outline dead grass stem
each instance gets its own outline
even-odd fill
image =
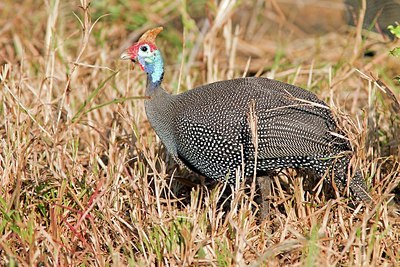
[[[255,266],[319,265],[326,266],[397,266],[400,261],[399,185],[400,180],[399,103],[399,89],[390,78],[398,74],[398,59],[387,57],[391,44],[376,40],[381,36],[372,34],[360,41],[362,30],[337,31],[316,36],[298,29],[286,12],[286,1],[257,1],[254,6],[245,1],[209,1],[203,6],[187,1],[186,9],[180,9],[180,1],[57,1],[6,1],[1,2],[0,35],[0,264],[26,266],[186,266],[191,265],[214,266],[250,265]],[[117,59],[126,40],[133,41],[143,29],[160,24],[166,29],[157,41],[167,61],[165,87],[172,92],[181,83],[181,91],[208,82],[246,75],[269,76],[307,88],[329,103],[342,128],[354,147],[354,165],[362,170],[376,204],[372,206],[351,208],[345,198],[329,198],[321,181],[311,182],[307,174],[290,171],[277,173],[272,182],[270,214],[265,220],[259,220],[254,188],[238,183],[231,194],[224,193],[224,185],[214,185],[176,182],[198,177],[179,169],[166,155],[146,120],[142,99],[145,77]],[[362,56],[367,46],[376,52],[374,59]],[[183,31],[186,51],[181,52]]]

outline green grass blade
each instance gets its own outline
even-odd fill
[[[108,77],[103,81],[100,84],[88,97],[82,104],[79,108],[76,114],[73,116],[72,121],[73,122],[74,122],[81,117],[81,115],[85,114],[84,111],[87,105],[100,93],[101,89],[103,89],[107,83],[109,81],[116,76],[119,72],[120,71],[116,71]]]
[[[126,101],[132,100],[143,99],[148,99],[148,97],[144,96],[131,96],[133,97],[119,98],[100,104],[95,106],[91,108],[90,108],[84,112],[83,113],[82,115],[85,115],[90,112],[94,110],[99,109],[112,104],[122,103]]]

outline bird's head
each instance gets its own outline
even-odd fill
[[[162,67],[162,59],[160,53],[155,44],[155,40],[157,36],[163,29],[161,26],[156,28],[152,29],[145,32],[138,41],[131,46],[122,53],[120,58],[124,60],[130,60],[134,63],[138,63],[142,70],[151,75],[156,69],[158,64]]]

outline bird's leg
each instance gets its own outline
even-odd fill
[[[259,192],[260,198],[261,200],[259,204],[260,206],[260,214],[261,220],[264,220],[268,215],[270,211],[270,198],[271,194],[272,182],[271,178],[268,174],[264,176],[260,176],[256,178],[256,181],[259,188]]]

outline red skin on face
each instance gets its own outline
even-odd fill
[[[128,54],[129,54],[131,59],[134,60],[137,58],[139,49],[142,45],[146,44],[150,47],[150,51],[152,52],[155,50],[157,50],[157,48],[155,45],[155,44],[147,42],[139,42],[132,45],[132,46],[128,48]],[[139,61],[139,65],[143,72],[144,68]]]

